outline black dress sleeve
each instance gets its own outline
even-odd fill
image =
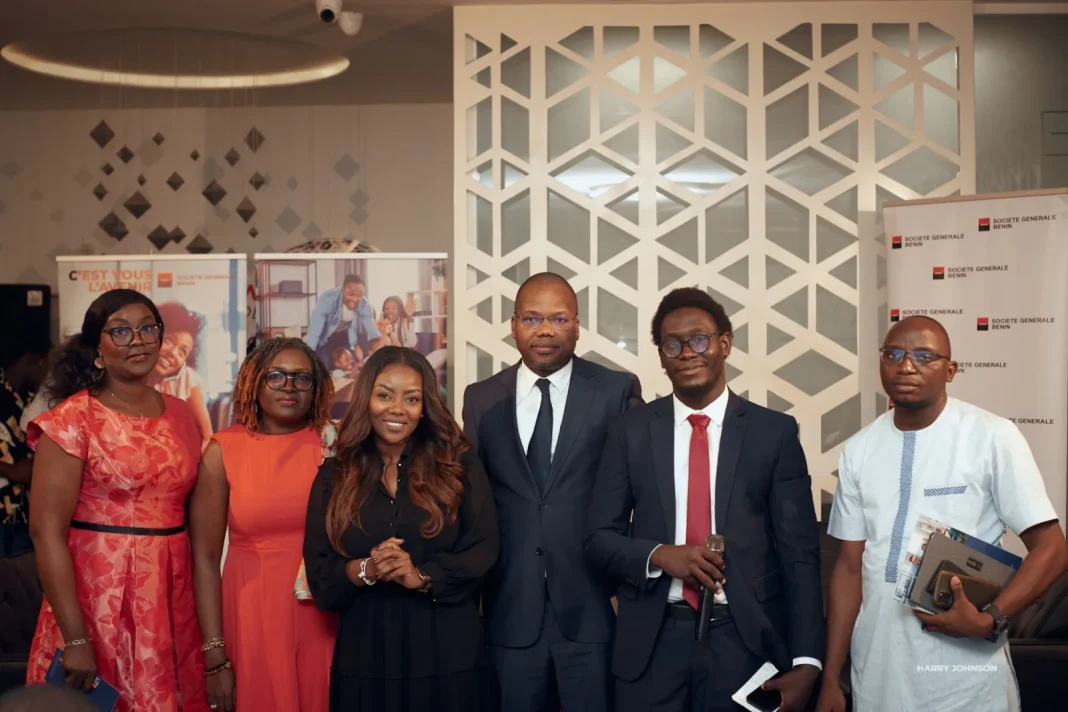
[[[352,604],[358,594],[359,589],[349,578],[346,572],[346,563],[351,560],[337,553],[330,543],[326,528],[326,514],[333,487],[333,481],[337,471],[336,459],[328,459],[320,468],[312,486],[307,510],[303,553],[308,583],[316,606],[323,611],[345,612]]]
[[[496,562],[499,550],[499,531],[494,501],[486,472],[474,451],[468,451],[462,459],[465,470],[463,496],[457,519],[460,535],[451,551],[430,555],[420,568],[431,580],[430,593],[435,603],[456,603],[473,594],[479,587],[483,578]]]

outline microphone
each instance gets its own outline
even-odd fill
[[[704,642],[707,638],[714,602],[715,590],[701,586],[697,623],[695,627],[695,641]],[[722,535],[708,534],[705,545],[708,550],[718,554],[722,557],[725,555],[725,539]]]

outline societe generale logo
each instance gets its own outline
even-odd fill
[[[933,269],[932,278],[935,280],[945,280],[945,266],[934,266]]]
[[[891,245],[892,249],[902,249],[902,236],[898,235],[892,237]]]
[[[976,324],[977,331],[989,331],[989,317],[978,317]]]
[[[900,319],[900,309],[890,309],[890,322],[898,322]]]
[[[173,288],[173,274],[168,272],[160,272],[157,276],[157,288]]]
[[[990,218],[978,218],[978,231],[983,232],[990,231],[991,227],[991,223]]]

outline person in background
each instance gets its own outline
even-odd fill
[[[62,345],[48,377],[56,406],[30,423],[26,443],[36,451],[33,468],[34,493],[29,521],[44,597],[28,663],[27,682],[42,682],[57,649],[64,649],[62,667],[68,686],[90,690],[98,674],[121,692],[116,712],[207,712],[201,637],[197,627],[185,506],[196,479],[202,439],[195,416],[186,402],[157,392],[146,383],[157,362],[164,325],[153,301],[133,290],[119,289],[102,293],[88,308],[80,331]]]
[[[336,616],[320,612],[313,603],[296,599],[293,586],[300,568],[307,504],[311,485],[323,460],[323,430],[330,426],[327,411],[333,395],[332,381],[314,352],[300,339],[268,339],[242,363],[234,390],[235,424],[217,433],[205,452],[189,509],[197,606],[208,670],[221,670],[207,679],[209,703],[227,712],[327,712],[330,664],[336,632]],[[224,570],[220,579],[220,563],[228,524],[229,540]]]
[[[553,699],[561,700],[564,712],[606,712],[611,706],[610,648],[615,621],[610,581],[590,571],[583,554],[587,508],[608,429],[622,412],[643,402],[637,378],[573,356],[580,333],[576,294],[565,279],[551,272],[530,276],[519,289],[510,325],[522,361],[466,389],[463,404],[464,429],[490,476],[501,527],[502,554],[483,591],[483,604],[491,653],[501,689],[504,710],[542,712]]]
[[[73,690],[44,684],[19,688],[0,697],[0,712],[99,712],[99,708],[84,695]]]
[[[338,347],[333,350],[330,362],[332,366],[331,376],[341,378],[353,378],[357,375],[359,368],[359,363],[352,350],[344,347]]]
[[[1004,712],[1020,709],[1018,689],[1007,648],[1007,620],[1026,608],[1058,578],[1068,565],[1068,547],[1028,443],[1015,424],[988,411],[948,396],[946,388],[957,372],[947,331],[937,320],[919,315],[905,318],[889,330],[880,353],[879,365],[882,385],[895,406],[848,440],[839,458],[839,475],[827,532],[842,542],[830,579],[827,627],[827,660],[817,709],[823,712],[844,712],[847,706],[840,679],[850,651],[852,706],[853,711],[916,710]],[[967,598],[956,579],[952,580],[953,608],[937,615],[921,613],[893,599],[905,546],[920,514],[998,546],[1006,529],[1018,534],[1029,552],[1016,574],[992,604],[979,610]],[[953,670],[930,672],[930,666],[944,666]]]
[[[177,302],[167,302],[158,306],[166,328],[160,347],[160,356],[149,383],[162,393],[183,399],[189,404],[197,418],[200,429],[205,438],[204,446],[210,441],[213,427],[207,407],[204,383],[197,370],[200,353],[200,338],[204,325],[203,317],[190,311]]]
[[[341,287],[329,289],[320,294],[310,317],[308,328],[303,340],[314,349],[324,363],[329,363],[333,349],[340,346],[352,349],[358,348],[364,353],[368,353],[370,344],[380,336],[373,309],[365,296],[366,288],[364,279],[359,274],[347,274]]]
[[[434,373],[425,358],[410,348],[384,347],[369,358],[357,378],[354,400],[341,425],[335,458],[327,459],[316,477],[309,500],[304,547],[308,584],[318,607],[342,614],[331,672],[330,712],[491,712],[497,709],[491,674],[486,661],[476,592],[498,556],[498,530],[492,495],[484,470],[440,397]]]
[[[795,419],[757,405],[729,392],[724,367],[733,345],[732,323],[721,305],[700,288],[681,288],[666,294],[653,316],[651,333],[673,393],[623,415],[608,437],[590,507],[586,552],[591,566],[618,581],[618,617],[613,660],[617,712],[733,711],[739,709],[731,697],[768,661],[783,674],[763,686],[778,695],[780,712],[799,712],[807,702],[819,674],[824,648],[819,538],[808,470]],[[702,587],[714,596],[709,606],[707,639],[697,643],[695,636]],[[705,544],[709,533],[725,537],[724,557],[709,550]]]
[[[390,296],[384,301],[382,309],[382,318],[378,325],[379,330],[385,341],[384,345],[389,345],[413,348],[418,347],[418,337],[413,328],[414,318],[408,313],[414,309],[414,302],[410,299],[407,307],[398,296]]]
[[[28,344],[17,337],[4,340],[0,353],[0,557],[17,559],[17,566],[26,567],[26,573],[34,577],[34,561],[28,523],[29,488],[32,474],[32,452],[26,444],[24,430],[21,424],[25,403],[38,388],[47,366],[47,346],[43,344]]]

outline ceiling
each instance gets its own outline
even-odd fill
[[[356,37],[346,37],[337,28],[319,23],[311,0],[0,0],[0,46],[54,32],[88,31],[106,34],[109,30],[145,28],[193,28],[278,36],[307,42],[347,56],[351,67],[339,76],[312,84],[254,91],[213,92],[123,89],[54,79],[22,70],[0,60],[0,110],[27,110],[194,106],[301,105],[416,103],[447,103],[452,101],[452,8],[457,5],[554,3],[563,5],[582,0],[345,0],[344,9],[364,12],[363,28]],[[644,2],[672,3],[680,0],[600,0],[619,3]],[[152,47],[136,47],[137,52],[152,52]]]
[[[37,0],[32,1],[0,0],[0,46],[54,32],[89,31],[105,34],[111,29],[160,28],[194,28],[279,36],[310,43],[347,56],[351,67],[339,76],[312,84],[255,91],[214,92],[122,89],[55,79],[25,71],[0,60],[0,110],[35,110],[97,108],[200,106],[299,105],[418,103],[446,103],[452,100],[451,73],[452,5],[448,0],[346,0],[344,9],[365,12],[363,26],[357,37],[347,37],[334,26],[323,25],[316,16],[313,0]],[[148,43],[135,51],[151,53]]]

